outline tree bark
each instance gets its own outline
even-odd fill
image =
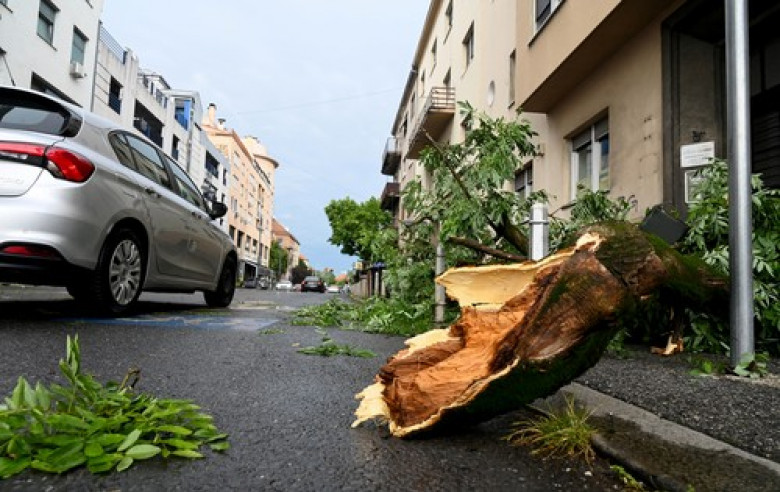
[[[451,269],[437,279],[460,304],[462,313],[458,321],[448,328],[428,332],[407,341],[408,347],[389,359],[376,376],[374,383],[358,396],[361,400],[355,425],[372,418],[387,420],[392,435],[406,437],[441,429],[478,423],[551,394],[583,373],[598,361],[607,345],[618,329],[617,318],[630,316],[648,295],[660,292],[689,307],[711,310],[712,306],[728,304],[727,282],[710,271],[703,262],[683,257],[660,240],[646,235],[634,225],[620,222],[591,227],[580,236],[576,246],[540,261],[506,265]]]

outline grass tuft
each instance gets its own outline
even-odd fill
[[[592,447],[591,440],[595,430],[588,422],[592,412],[577,407],[573,397],[567,395],[565,399],[565,406],[561,409],[556,411],[551,409],[537,409],[542,415],[536,418],[527,419],[516,423],[515,428],[505,439],[514,445],[532,446],[532,454],[538,454],[548,457],[562,457],[583,458],[587,463],[591,463],[595,457],[595,452]]]

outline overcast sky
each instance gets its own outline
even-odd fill
[[[200,0],[104,0],[103,25],[117,41],[138,55],[141,67],[160,73],[173,88],[199,91],[204,107],[215,102],[218,116],[227,119],[226,125],[241,135],[255,135],[278,162],[274,215],[298,238],[303,253],[316,269],[333,268],[337,274],[350,269],[354,259],[340,254],[339,249],[327,243],[331,231],[323,208],[332,200],[350,197],[360,203],[372,196],[379,196],[388,178],[380,174],[382,154],[413,59],[429,1],[423,0],[228,0],[219,2]]]

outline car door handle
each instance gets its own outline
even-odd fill
[[[146,193],[154,197],[158,197],[160,196],[154,189],[150,187],[146,187],[144,190]]]

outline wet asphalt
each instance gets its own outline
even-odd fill
[[[140,368],[141,378],[135,389],[160,397],[191,399],[212,415],[219,430],[228,433],[231,449],[221,454],[208,452],[202,460],[156,459],[138,463],[124,472],[95,476],[82,468],[59,476],[31,471],[0,481],[0,490],[93,491],[297,490],[314,491],[350,490],[436,491],[571,490],[620,490],[620,483],[602,459],[589,466],[579,461],[542,458],[521,447],[510,446],[502,439],[511,429],[512,423],[530,415],[521,410],[475,427],[421,440],[402,440],[390,437],[383,426],[350,427],[357,402],[353,396],[368,384],[387,357],[403,347],[403,338],[327,328],[326,333],[337,343],[375,352],[376,358],[306,356],[297,349],[321,344],[323,334],[313,328],[289,325],[291,314],[297,307],[326,301],[336,294],[294,293],[240,289],[230,309],[208,310],[200,295],[146,294],[133,316],[113,320],[96,318],[81,310],[62,289],[0,285],[0,400],[9,394],[21,374],[32,382],[61,382],[56,363],[65,355],[65,335],[79,334],[83,369],[101,381],[121,380],[129,368]]]

